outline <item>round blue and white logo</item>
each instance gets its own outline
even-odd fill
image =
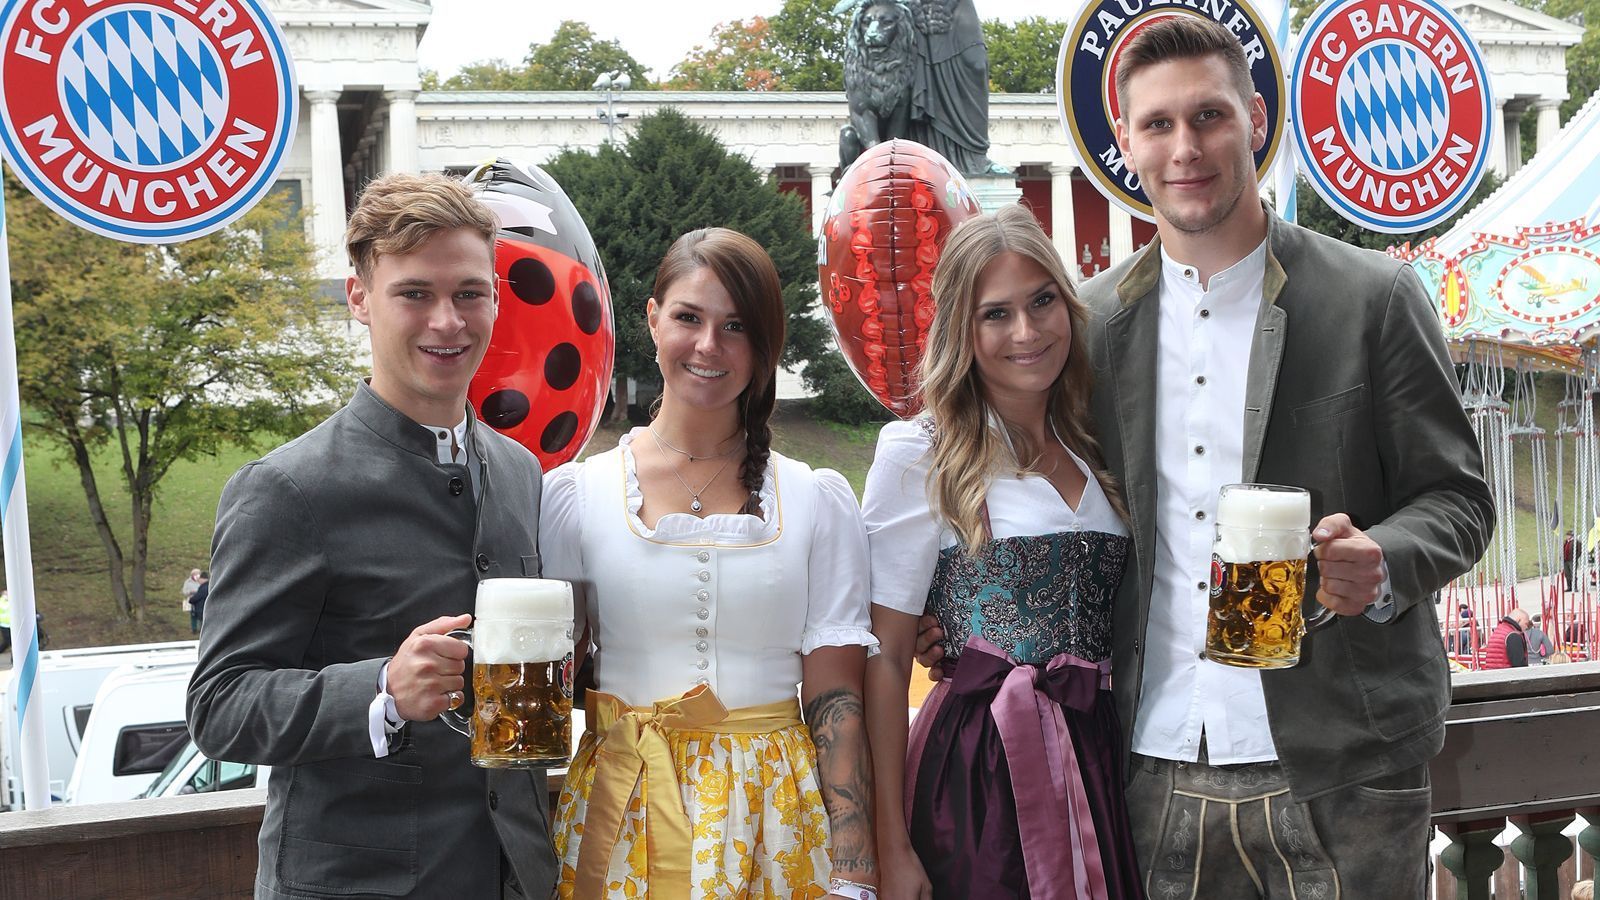
[[[223,126],[228,109],[228,82],[224,79],[222,59],[194,23],[155,8],[126,7],[102,13],[85,21],[68,41],[57,74],[60,101],[77,136],[95,153],[136,170],[157,170],[191,161]]]
[[[1341,216],[1365,228],[1390,234],[1423,230],[1449,217],[1468,200],[1485,172],[1493,119],[1489,78],[1474,41],[1449,8],[1432,0],[1333,0],[1316,9],[1302,33],[1294,65],[1290,96],[1294,138],[1303,173],[1316,191]]]
[[[292,143],[298,116],[298,92],[292,62],[277,24],[260,0],[174,0],[158,5],[147,0],[100,0],[69,4],[54,0],[0,0],[0,45],[8,49],[0,61],[0,147],[21,181],[44,203],[79,226],[114,239],[145,243],[181,242],[222,228],[249,210],[271,188]]]

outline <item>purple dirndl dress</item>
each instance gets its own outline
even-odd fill
[[[1071,898],[1075,900],[1124,900],[1143,897],[1125,804],[1120,728],[1109,687],[1113,600],[1127,562],[1130,540],[1120,535],[1084,530],[990,540],[975,557],[959,545],[940,551],[926,609],[938,618],[947,638],[945,674],[912,723],[908,747],[906,800],[911,839],[938,898]]]

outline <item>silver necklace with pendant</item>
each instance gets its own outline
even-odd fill
[[[669,462],[670,469],[683,488],[691,497],[690,509],[697,513],[704,509],[699,496],[711,486],[727,467],[731,460],[731,451],[720,455],[725,457],[723,463],[710,478],[697,490],[691,487],[678,470],[677,465]],[[662,440],[650,426],[648,429],[664,458],[667,452]],[[715,457],[704,457],[701,459],[709,459]],[[691,456],[691,462],[696,458]]]

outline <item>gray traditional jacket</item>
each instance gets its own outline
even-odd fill
[[[1306,637],[1299,666],[1262,674],[1271,735],[1295,797],[1303,800],[1421,764],[1441,750],[1449,681],[1433,594],[1480,559],[1492,532],[1494,513],[1477,442],[1465,415],[1436,314],[1412,269],[1376,252],[1360,250],[1271,216],[1264,297],[1248,346],[1243,481],[1302,486],[1312,493],[1312,520],[1343,511],[1383,549],[1392,581],[1397,614],[1383,625],[1361,616],[1343,617]],[[1094,418],[1107,464],[1120,481],[1131,516],[1136,558],[1117,600],[1113,684],[1127,740],[1138,708],[1156,541],[1156,441],[1181,438],[1155,434],[1160,254],[1155,244],[1082,286],[1091,313],[1087,339],[1095,367]],[[1317,579],[1313,565],[1306,600],[1313,605]]]
[[[211,594],[199,659],[188,693],[189,725],[199,748],[213,758],[273,766],[261,835],[257,898],[382,896],[495,897],[504,885],[529,897],[549,897],[556,871],[549,835],[545,773],[471,767],[467,740],[437,721],[411,722],[395,737],[390,755],[376,759],[368,733],[368,708],[377,693],[379,670],[414,628],[438,617],[471,612],[479,578],[540,574],[536,535],[541,482],[538,463],[527,450],[473,419],[469,466],[439,464],[433,433],[391,408],[363,383],[347,406],[309,432],[239,470],[222,493],[213,543]],[[514,869],[501,878],[501,848]]]

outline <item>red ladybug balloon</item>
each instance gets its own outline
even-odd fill
[[[961,174],[937,152],[915,142],[897,139],[878,144],[861,155],[836,186],[819,237],[818,257],[820,288],[839,347],[857,378],[887,409],[904,419],[915,415],[923,408],[916,371],[933,314],[932,277],[945,239],[958,224],[982,212]]]
[[[578,212],[559,185],[537,166],[498,159],[471,172],[466,181],[499,220],[494,256],[499,287],[499,313],[484,360],[470,384],[468,397],[482,420],[529,448],[547,470],[573,459],[594,432],[602,412],[613,372],[615,336],[608,284],[594,242]]]

